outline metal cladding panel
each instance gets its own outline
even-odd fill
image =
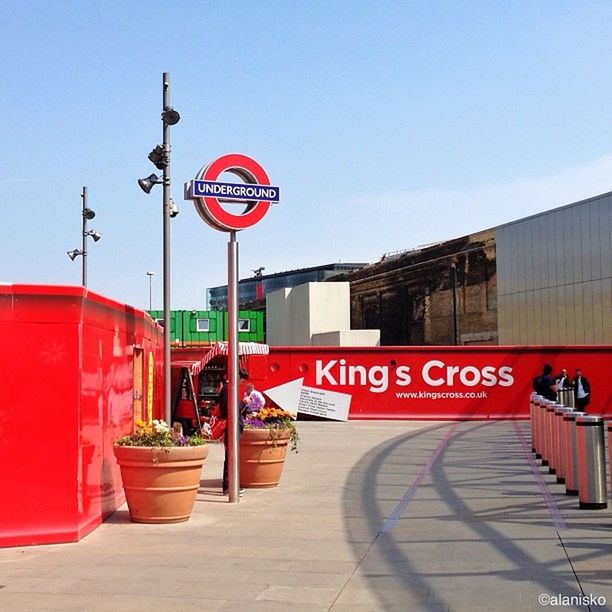
[[[599,214],[597,205],[589,208],[582,208],[580,212],[580,219],[582,227],[581,249],[582,257],[582,264],[581,277],[583,281],[589,281],[593,279],[595,270],[600,267],[600,261],[599,244],[593,240],[596,233]],[[594,217],[598,219],[594,222]]]
[[[588,247],[591,251],[590,256],[590,264],[588,268],[589,279],[600,279],[601,277],[602,266],[601,257],[601,243],[599,240],[599,233],[600,215],[602,206],[600,202],[600,206],[594,206],[588,211],[589,215],[589,225],[590,233]]]
[[[604,338],[604,308],[609,312],[611,301],[608,301],[604,307],[604,296],[603,286],[605,281],[599,280],[593,283],[592,288],[592,297],[593,303],[592,307],[593,313],[593,338]]]
[[[610,229],[612,226],[612,204],[602,202],[600,207],[599,230],[599,241],[601,248],[601,265],[602,263],[601,278],[603,279],[607,278],[612,280],[612,233]]]
[[[612,272],[611,236],[612,232],[612,193],[597,197],[496,228],[497,279],[499,296],[498,309],[499,342],[503,343],[526,344],[604,344],[612,342],[610,304],[606,299]]]
[[[609,307],[612,302],[612,277],[602,281],[602,302],[604,306],[604,320],[603,322],[604,338],[612,338],[612,318],[609,314]]]
[[[157,415],[161,414],[162,355],[162,335],[144,313],[79,288],[36,286],[11,286],[11,294],[3,287],[1,302],[10,294],[13,308],[0,308],[0,337],[3,347],[0,357],[0,365],[5,383],[0,386],[0,421],[3,433],[0,449],[0,465],[11,467],[0,472],[0,489],[4,495],[0,510],[0,546],[16,546],[77,540],[98,525],[124,501],[120,476],[111,445],[114,439],[129,432],[133,428],[134,373],[133,361],[135,347],[154,358],[153,404]],[[138,381],[140,388],[148,389],[147,379]]]

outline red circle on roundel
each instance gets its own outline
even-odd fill
[[[234,214],[224,209],[219,202],[218,198],[208,196],[197,199],[203,209],[202,212],[211,224],[221,230],[241,230],[252,226],[261,221],[270,208],[270,201],[257,201],[240,214]],[[197,178],[201,180],[214,181],[224,172],[230,172],[240,177],[247,183],[266,185],[271,185],[267,174],[261,165],[253,159],[243,154],[233,153],[224,155],[216,159],[202,169]]]

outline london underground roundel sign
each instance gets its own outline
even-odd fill
[[[271,204],[279,201],[280,189],[271,185],[267,174],[261,165],[253,159],[243,154],[231,153],[217,158],[201,169],[194,180],[185,183],[185,199],[193,200],[197,211],[204,221],[216,229],[223,231],[234,231],[246,229],[261,221],[268,211]],[[242,179],[243,183],[233,183],[221,182],[217,180],[224,173],[230,173]],[[226,209],[222,204],[237,205],[245,205],[243,212],[235,212]]]

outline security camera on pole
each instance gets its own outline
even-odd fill
[[[214,160],[198,172],[196,179],[185,184],[185,199],[193,200],[198,213],[207,224],[220,231],[229,232],[228,253],[228,447],[228,478],[230,503],[239,502],[238,388],[238,244],[236,238],[236,232],[252,226],[261,221],[269,209],[271,204],[279,201],[280,191],[278,187],[271,186],[268,176],[262,166],[253,159],[241,154],[234,153],[221,156]],[[230,173],[241,179],[245,183],[223,183],[216,180],[224,173]],[[242,213],[236,214],[225,209],[222,204],[242,204],[246,206]]]

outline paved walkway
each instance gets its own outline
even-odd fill
[[[579,510],[576,497],[566,497],[562,486],[531,460],[527,422],[487,422],[449,423],[400,422],[298,423],[302,440],[299,454],[288,457],[280,487],[268,490],[247,490],[239,504],[229,504],[219,491],[223,449],[215,444],[206,465],[194,515],[188,523],[162,526],[130,524],[125,506],[80,543],[0,550],[0,609],[18,611],[177,611],[356,612],[396,610],[612,610],[612,523],[610,510]]]

